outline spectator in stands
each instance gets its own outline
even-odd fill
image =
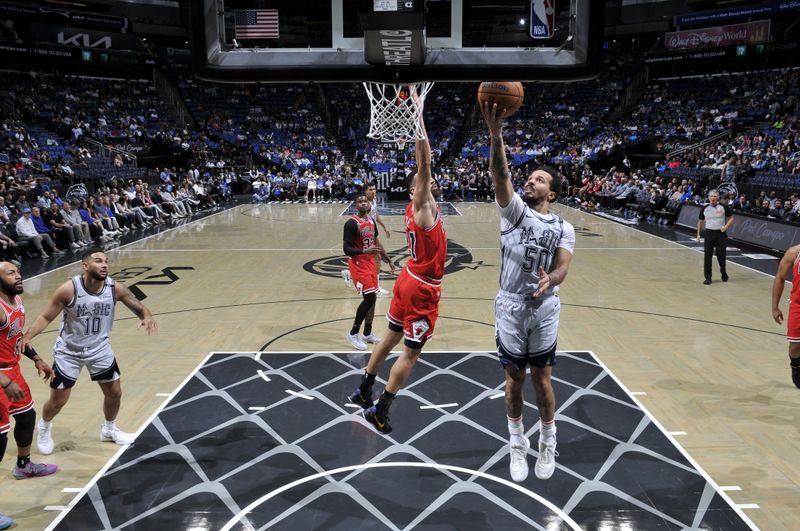
[[[4,261],[16,261],[21,263],[22,259],[19,257],[17,244],[13,239],[8,236],[0,229],[0,258]]]
[[[80,240],[80,231],[78,227],[74,227],[65,221],[62,216],[57,204],[51,201],[50,206],[47,210],[42,211],[42,216],[47,224],[56,241],[61,243],[64,248],[76,249],[84,245],[78,243]]]
[[[36,249],[43,258],[48,258],[49,254],[43,249],[43,242],[47,244],[53,254],[63,254],[63,251],[59,250],[54,242],[47,232],[46,226],[42,225],[46,233],[40,234],[38,231],[32,219],[32,208],[25,207],[22,212],[24,215],[17,220],[16,225],[17,238],[19,242],[30,242]]]
[[[162,208],[166,210],[171,210],[177,218],[185,218],[188,214],[183,203],[176,201],[175,196],[169,191],[163,188],[157,192],[161,199]]]
[[[123,193],[119,197],[118,201],[116,203],[116,210],[118,214],[124,215],[130,227],[137,225],[141,228],[149,226],[145,218],[145,214],[141,209],[131,208],[129,204],[127,195]]]
[[[54,240],[55,235],[50,229],[49,223],[45,220],[39,207],[32,207],[30,218],[37,232],[47,244],[52,243],[52,247],[56,254],[63,254],[65,251],[60,250]]]
[[[742,212],[746,212],[750,211],[751,207],[749,202],[746,197],[743,193],[738,199],[732,206],[733,210]]]
[[[113,237],[104,227],[101,220],[99,218],[95,217],[88,205],[88,201],[84,199],[79,203],[78,211],[82,220],[88,224],[90,233],[93,237],[102,241],[107,241],[112,239]]]
[[[5,198],[0,194],[0,222],[5,223],[11,223],[15,221],[15,220],[10,209],[6,206],[5,202]]]
[[[65,222],[69,223],[71,227],[76,227],[80,233],[80,237],[76,241],[85,245],[90,245],[92,240],[88,224],[82,220],[80,214],[77,210],[79,203],[74,200],[70,201],[64,201],[62,204],[61,214]]]
[[[784,210],[781,199],[776,199],[774,203],[772,208],[768,212],[768,217],[776,219],[782,219],[784,215]]]

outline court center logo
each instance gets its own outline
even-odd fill
[[[482,261],[475,261],[469,249],[448,239],[448,249],[445,267],[445,275],[452,274],[465,269],[475,270],[479,267],[491,266],[491,264],[486,264]],[[341,271],[348,268],[347,255],[325,257],[310,261],[303,265],[303,269],[312,274],[334,278],[341,278]],[[410,255],[407,246],[393,250],[386,250],[390,258],[397,266],[403,266]],[[381,265],[380,279],[387,280],[397,277],[391,275],[386,264]]]

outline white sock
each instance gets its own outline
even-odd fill
[[[521,416],[517,418],[513,418],[507,417],[508,421],[508,428],[510,436],[510,443],[524,445],[524,428],[522,418]]]
[[[46,428],[50,428],[52,424],[52,419],[51,421],[47,421],[43,419],[41,419],[42,425]]]
[[[109,420],[104,420],[103,423],[103,429],[108,430],[113,430],[115,427],[115,420],[107,421]]]
[[[556,436],[557,428],[556,430],[555,419],[547,423],[541,419],[541,427],[539,441],[543,443],[554,443],[556,440]]]

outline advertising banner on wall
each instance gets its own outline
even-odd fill
[[[770,20],[763,20],[754,22],[672,32],[665,34],[664,41],[665,47],[670,50],[681,49],[688,49],[704,47],[718,47],[736,44],[743,44],[769,41],[770,33]]]
[[[800,0],[786,1],[758,5],[739,7],[734,7],[720,10],[708,11],[684,15],[679,15],[674,17],[674,25],[679,27],[682,26],[708,23],[739,18],[748,18],[759,16],[778,14],[793,11],[800,10]]]
[[[800,243],[800,226],[781,222],[777,220],[753,216],[735,211],[733,223],[727,231],[729,238],[756,246],[784,252],[792,246]],[[676,224],[693,230],[696,228],[700,210],[699,206],[683,204],[679,212]]]
[[[111,32],[107,32],[77,28],[69,28],[47,24],[39,24],[33,23],[31,27],[31,33],[34,41],[43,42],[67,46],[77,46],[83,48],[138,50],[138,41],[134,35]]]

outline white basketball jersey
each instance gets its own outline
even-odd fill
[[[56,349],[77,350],[88,349],[93,350],[108,343],[113,324],[115,305],[115,282],[112,278],[107,277],[100,292],[96,294],[88,292],[83,283],[82,277],[79,275],[72,278],[75,294],[71,303],[64,308],[62,323],[59,335],[56,342]]]
[[[539,278],[538,271],[541,266],[546,273],[552,271],[556,249],[563,248],[573,254],[575,242],[575,232],[572,225],[558,216],[551,213],[543,215],[529,208],[517,194],[513,194],[511,202],[504,208],[500,208],[501,218],[501,256],[500,289],[507,293],[530,296],[538,289]],[[559,287],[556,286],[547,291],[551,294],[557,293]]]
[[[370,212],[369,214],[372,218],[376,220],[378,215],[378,205],[377,196],[374,201],[370,201]]]

